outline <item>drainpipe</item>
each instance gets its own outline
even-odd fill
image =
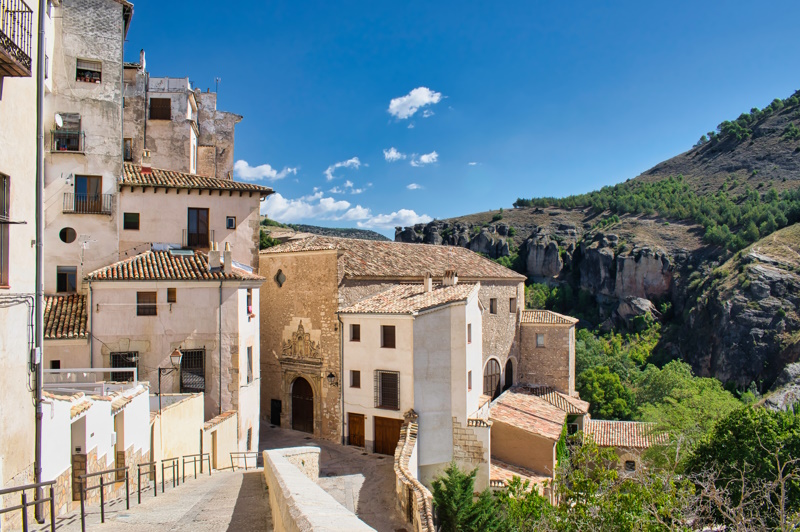
[[[221,416],[222,410],[222,307],[223,297],[222,293],[223,285],[223,281],[220,281],[219,290],[219,413]]]
[[[339,344],[340,354],[339,379],[340,397],[341,432],[341,442],[343,446],[345,443],[345,427],[344,404],[344,389],[343,358],[343,342],[344,336],[343,323],[339,312],[337,312],[337,319],[339,324],[340,340]]]
[[[93,294],[91,281],[89,281],[89,303],[87,311],[87,317],[89,330],[90,356],[90,368],[93,368],[93,318],[92,314],[93,302]]]
[[[35,390],[35,438],[34,483],[39,484],[42,480],[42,430],[43,412],[42,407],[43,365],[43,312],[44,308],[43,285],[44,272],[43,249],[43,235],[44,221],[43,210],[44,188],[44,169],[43,165],[44,147],[43,123],[45,50],[45,18],[46,0],[38,0],[38,28],[36,68],[36,120],[37,134],[36,157],[36,190],[35,205],[36,227],[35,324],[35,348],[38,352],[38,360],[35,360],[36,381]],[[44,514],[42,505],[35,505],[35,518],[40,523],[44,523]],[[35,490],[35,500],[41,500],[43,493],[40,487]]]

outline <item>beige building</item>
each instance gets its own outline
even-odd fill
[[[17,2],[18,13],[0,27],[0,387],[5,397],[0,406],[0,489],[32,482],[34,478],[35,416],[34,395],[28,387],[33,378],[32,363],[35,278],[36,269],[34,241],[36,237],[35,202],[36,194],[36,58],[37,2]],[[17,524],[20,514],[0,515],[0,530],[12,519]],[[0,506],[11,506],[11,498],[0,501]],[[17,504],[19,495],[15,493],[13,504]]]
[[[242,120],[242,116],[216,109],[217,93],[192,88],[188,78],[152,77],[146,69],[145,55],[142,49],[138,63],[124,63],[124,130],[123,149],[126,162],[141,162],[143,153],[147,150],[152,166],[180,172],[191,173],[232,180],[235,125]]]
[[[481,328],[481,370],[485,378],[490,369],[493,377],[485,382],[491,385],[490,395],[500,392],[506,374],[512,384],[517,354],[517,327],[525,277],[464,248],[356,240],[314,236],[267,249],[260,254],[260,274],[267,279],[262,288],[261,336],[262,340],[262,415],[278,425],[301,427],[319,437],[340,442],[345,434],[341,389],[328,383],[328,375],[334,375],[334,380],[343,381],[341,343],[344,339],[339,312],[351,305],[400,283],[422,283],[428,272],[437,283],[442,280],[447,270],[456,270],[462,283],[479,283],[478,300],[484,309]],[[293,418],[293,383],[299,376],[308,382],[313,393],[311,400],[315,414],[311,425]],[[310,343],[306,357],[292,356],[293,335],[297,333],[300,320]],[[309,396],[304,395],[296,400],[309,402]],[[480,386],[479,375],[474,375],[475,386]]]

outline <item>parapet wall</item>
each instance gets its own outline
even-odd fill
[[[273,528],[277,532],[339,531],[344,530],[359,532],[374,530],[339,503],[319,486],[315,482],[319,475],[319,458],[320,448],[308,446],[264,451],[263,455],[265,480],[268,488]]]
[[[435,532],[432,510],[432,494],[416,477],[417,464],[416,449],[418,426],[416,422],[406,422],[401,429],[400,438],[395,452],[394,463],[394,469],[396,477],[396,493],[399,505],[412,523],[414,532]]]

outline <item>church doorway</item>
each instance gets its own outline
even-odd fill
[[[314,401],[312,388],[308,381],[299,376],[293,383],[291,392],[292,404],[291,408],[292,416],[292,429],[313,434],[314,430]]]

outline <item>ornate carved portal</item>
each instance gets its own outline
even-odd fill
[[[290,340],[285,340],[282,344],[282,355],[287,358],[302,359],[320,359],[319,344],[311,340],[311,333],[306,333],[301,319],[297,330],[292,334]]]

